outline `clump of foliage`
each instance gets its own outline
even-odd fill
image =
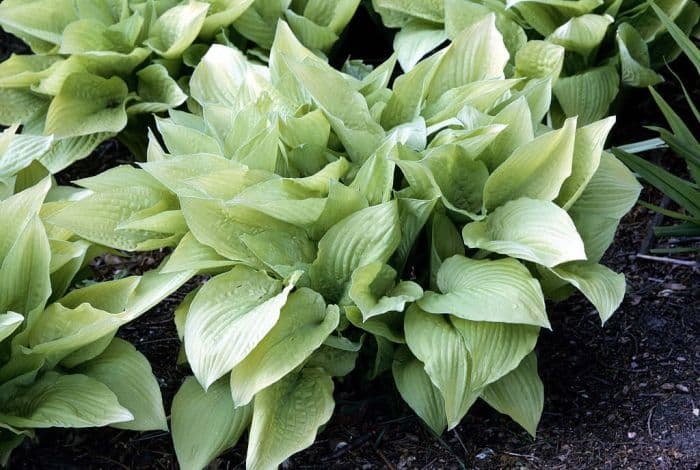
[[[681,51],[651,7],[652,3],[645,0],[580,0],[574,1],[506,0],[371,0],[386,26],[401,29],[396,36],[394,45],[404,70],[410,70],[420,58],[448,39],[452,39],[465,27],[492,13],[497,15],[497,26],[513,59],[507,73],[515,77],[539,72],[549,74],[552,69],[561,70],[561,76],[555,79],[551,115],[555,122],[562,122],[565,117],[578,116],[579,124],[587,124],[606,116],[622,85],[644,87],[659,83],[663,78],[655,71],[662,65],[675,59]],[[691,32],[700,18],[700,8],[694,0],[671,0],[658,2],[659,6],[686,36]]]
[[[0,125],[23,124],[23,133],[54,137],[50,147],[35,155],[53,173],[90,154],[99,143],[119,133],[128,147],[139,156],[147,124],[142,121],[145,116],[178,107],[187,99],[185,84],[192,69],[212,42],[233,43],[265,60],[277,20],[285,17],[304,43],[316,50],[327,52],[354,13],[360,0],[330,2],[311,0],[146,0],[4,0],[0,6],[0,25],[29,44],[34,55],[14,55],[0,65]],[[0,168],[0,178],[12,176],[5,168]]]
[[[651,87],[651,94],[672,130],[655,127],[651,128],[658,131],[661,138],[673,152],[685,161],[691,180],[685,180],[674,175],[668,171],[622,149],[613,149],[614,154],[634,171],[680,206],[684,212],[671,211],[649,204],[644,205],[678,221],[677,225],[672,226],[654,227],[656,236],[682,238],[700,236],[700,144],[686,123],[663,98]],[[661,9],[655,7],[656,13],[696,68],[700,76],[700,50],[671,20]],[[681,83],[688,106],[693,113],[698,125],[700,125],[700,112]],[[699,248],[682,247],[678,248],[654,250],[653,251],[670,252],[697,251]]]
[[[640,187],[628,169],[603,148],[613,117],[579,126],[573,117],[556,129],[541,124],[551,104],[551,78],[505,78],[509,55],[492,13],[455,35],[454,41],[391,82],[396,57],[372,70],[354,64],[339,72],[301,44],[283,21],[278,27],[267,67],[253,64],[237,49],[214,44],[190,77],[191,112],[171,111],[168,119],[155,120],[162,141],[151,135],[147,160],[139,169],[125,165],[79,182],[87,193],[49,216],[48,221],[94,243],[124,250],[176,247],[160,273],[195,271],[214,276],[184,299],[174,317],[193,376],[186,380],[172,402],[172,430],[177,456],[183,468],[199,468],[236,443],[248,428],[247,467],[272,468],[314,441],[317,431],[333,415],[333,381],[360,366],[370,378],[391,370],[401,396],[437,434],[455,426],[479,397],[535,434],[544,401],[534,350],[540,328],[550,328],[544,298],[562,299],[577,288],[593,303],[604,323],[620,304],[625,290],[624,277],[599,264],[620,220],[637,199]],[[360,350],[376,358],[367,364]]]
[[[192,273],[164,274],[153,272],[109,282],[97,283],[66,293],[76,275],[95,254],[94,246],[65,230],[41,220],[68,203],[63,197],[73,192],[68,188],[51,188],[50,178],[44,178],[36,184],[0,200],[0,218],[5,225],[0,237],[0,465],[6,464],[12,450],[37,429],[51,427],[85,427],[110,425],[122,429],[141,430],[168,429],[158,384],[145,357],[127,342],[115,337],[118,327],[142,314],[186,281]]]

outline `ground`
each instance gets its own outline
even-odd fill
[[[357,373],[336,385],[336,412],[313,446],[291,458],[283,467],[305,469],[321,468],[400,469],[446,468],[609,469],[696,469],[700,461],[699,399],[700,329],[700,285],[697,272],[690,267],[644,260],[635,256],[644,245],[654,215],[638,207],[623,220],[616,240],[603,263],[628,275],[628,293],[618,313],[602,328],[593,307],[580,295],[548,307],[553,330],[542,333],[537,349],[540,373],[545,386],[545,409],[535,440],[514,424],[479,401],[458,427],[439,438],[432,435],[405,406],[386,375],[368,384]],[[137,433],[106,428],[82,430],[43,430],[14,452],[9,468],[24,469],[177,469],[169,434],[162,432]],[[172,311],[187,290],[194,287],[195,281],[119,332],[150,359],[169,410],[171,398],[189,371],[176,365],[179,344],[172,321]],[[639,126],[661,122],[644,90],[637,91],[628,108],[617,110],[623,116],[613,138],[617,144],[649,137]],[[62,183],[129,160],[126,150],[115,142],[107,142],[94,155],[58,177]],[[94,265],[97,278],[108,278],[124,272],[138,273],[156,266],[162,252],[130,257],[107,256]],[[212,463],[212,468],[244,468],[245,442]],[[643,197],[657,204],[662,196],[647,188]],[[6,37],[0,37],[0,54],[10,49]],[[658,154],[665,164],[668,154]]]

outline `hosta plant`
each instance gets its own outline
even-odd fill
[[[146,133],[142,116],[178,107],[187,99],[182,84],[211,42],[235,42],[257,51],[257,57],[265,57],[264,49],[269,48],[276,23],[280,17],[287,18],[305,43],[313,48],[328,51],[352,16],[360,0],[346,0],[337,2],[276,0],[147,0],[5,0],[0,5],[0,25],[29,44],[34,55],[13,55],[0,65],[0,125],[23,124],[23,133],[54,137],[48,149],[35,155],[52,173],[61,170],[74,161],[90,154],[100,142],[119,133],[128,147],[138,154]],[[11,176],[5,168],[0,168],[0,178]]]
[[[514,76],[539,76],[554,74],[554,99],[551,112],[556,123],[565,117],[578,116],[579,124],[587,124],[606,116],[611,104],[618,94],[621,85],[644,87],[659,83],[663,78],[655,71],[665,63],[675,59],[681,51],[651,7],[651,2],[644,0],[577,0],[573,1],[519,0],[372,0],[372,4],[387,26],[400,29],[395,38],[394,45],[404,70],[409,70],[425,55],[447,40],[451,40],[465,27],[492,13],[497,15],[497,27],[502,34],[512,59],[507,74]],[[656,3],[687,36],[700,20],[700,8],[694,0],[663,0]]]
[[[504,78],[509,56],[492,14],[456,34],[454,41],[390,83],[396,57],[373,69],[350,67],[346,73],[335,70],[299,42],[285,23],[279,24],[267,68],[251,64],[239,50],[213,45],[195,70],[188,86],[195,102],[190,113],[174,111],[156,123],[161,139],[151,138],[147,160],[140,169],[124,166],[78,182],[89,193],[55,213],[47,220],[95,243],[128,250],[175,246],[161,273],[195,270],[213,276],[185,299],[174,314],[186,361],[195,375],[186,380],[172,402],[172,434],[182,468],[201,468],[248,432],[247,468],[272,468],[311,443],[334,409],[333,381],[358,367],[368,377],[391,371],[401,396],[436,433],[455,427],[478,397],[512,417],[533,435],[544,403],[534,350],[540,328],[550,328],[544,298],[563,299],[575,288],[585,293],[605,322],[621,302],[625,288],[624,277],[599,264],[621,218],[636,201],[640,187],[626,167],[602,149],[613,118],[578,127],[574,117],[555,130],[542,124],[551,100],[551,79]],[[368,364],[357,353],[363,349],[376,358]]]
[[[59,196],[67,190],[54,189],[49,193],[51,182],[47,177],[35,185],[0,200],[0,217],[5,226],[0,236],[0,465],[6,465],[12,450],[37,429],[52,427],[85,427],[109,425],[123,429],[141,430],[168,429],[159,388],[148,361],[130,343],[115,337],[118,327],[143,313],[181,285],[192,274],[187,272],[166,275],[154,272],[110,282],[98,283],[65,293],[73,277],[85,263],[89,244],[70,235],[66,230],[43,223],[42,218],[64,203]],[[45,198],[52,201],[42,207]]]

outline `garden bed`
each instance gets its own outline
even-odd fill
[[[700,343],[696,331],[700,331],[698,275],[691,268],[635,258],[654,215],[638,207],[623,220],[615,242],[603,262],[628,276],[628,292],[624,304],[603,329],[594,308],[580,294],[550,308],[553,331],[543,332],[538,346],[539,368],[545,387],[545,408],[536,441],[506,417],[478,402],[459,427],[437,440],[401,400],[387,375],[368,384],[352,375],[336,387],[336,415],[313,446],[291,458],[287,468],[486,468],[627,468],[694,469],[700,461],[700,431],[698,427]],[[161,432],[135,433],[106,428],[83,430],[61,429],[40,431],[34,441],[27,440],[13,455],[10,466],[19,469],[82,468],[178,468],[169,434]],[[186,292],[196,286],[196,279],[138,320],[121,329],[120,335],[132,343],[148,358],[161,385],[167,408],[188,371],[186,367],[176,367],[179,345],[171,314]],[[128,258],[106,256],[95,265],[99,277],[106,278],[142,272],[156,265],[159,252]],[[113,142],[101,146],[99,158],[84,160],[107,167],[127,158],[122,147]],[[244,442],[217,460],[218,468],[243,468]],[[71,179],[81,171],[80,164],[60,178]],[[660,197],[647,190],[642,198]]]
[[[698,429],[700,344],[696,333],[700,330],[698,274],[690,267],[636,258],[647,237],[654,214],[638,207],[623,220],[615,242],[602,262],[628,276],[628,292],[622,307],[602,329],[595,309],[579,294],[550,308],[552,332],[543,332],[537,348],[539,369],[545,388],[545,409],[535,441],[514,423],[479,402],[456,429],[436,439],[403,402],[387,374],[368,384],[357,371],[336,385],[336,415],[312,447],[292,457],[283,468],[545,468],[549,469],[588,468],[626,468],[695,469],[700,461],[700,433]],[[162,432],[137,433],[107,428],[82,430],[56,429],[38,431],[36,439],[25,441],[12,456],[10,469],[88,468],[167,469],[177,467],[170,434]],[[176,365],[180,345],[172,319],[173,311],[187,291],[198,285],[195,279],[150,312],[120,330],[119,335],[133,343],[150,361],[163,391],[166,411],[189,369]],[[80,162],[57,178],[63,183],[130,160],[127,150],[112,140],[99,148],[97,155]],[[159,252],[125,258],[110,255],[99,259],[94,266],[98,279],[108,279],[151,269],[165,253]],[[644,116],[643,122],[633,117],[615,130],[614,141],[621,143],[647,138],[640,125],[660,121],[645,90],[636,92],[643,100],[627,99],[636,105],[621,111],[628,116]],[[246,442],[242,442],[214,462],[214,468],[243,468]],[[642,197],[658,204],[660,196],[647,190]],[[0,36],[4,55],[10,43]]]

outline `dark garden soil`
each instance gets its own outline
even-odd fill
[[[515,424],[479,401],[458,427],[439,438],[432,436],[401,400],[387,375],[367,384],[360,370],[336,385],[336,413],[312,447],[292,457],[283,468],[413,469],[454,468],[500,469],[505,468],[550,469],[696,469],[700,463],[700,339],[700,286],[698,273],[690,267],[642,259],[635,256],[645,244],[653,214],[638,207],[623,220],[617,238],[603,263],[627,275],[629,286],[623,306],[603,328],[593,308],[580,294],[549,309],[553,331],[542,333],[537,349],[540,373],[545,386],[545,407],[537,438],[533,440]],[[43,430],[13,453],[10,469],[177,469],[170,436],[163,432],[136,433],[105,428],[82,430]],[[186,292],[196,286],[196,279],[119,333],[148,357],[161,386],[167,410],[188,369],[176,365],[179,345],[172,319],[173,311]],[[619,110],[619,126],[614,141],[620,143],[652,137],[639,131],[639,125],[662,121],[644,90],[636,92],[630,108]],[[123,146],[111,141],[100,147],[95,154],[57,177],[63,183],[130,160]],[[164,252],[130,257],[104,256],[95,265],[96,277],[102,279],[142,272],[156,266]],[[212,463],[212,468],[244,468],[245,442]],[[646,189],[643,197],[656,204],[662,199],[658,193]],[[0,37],[0,55],[7,51],[6,37]]]

